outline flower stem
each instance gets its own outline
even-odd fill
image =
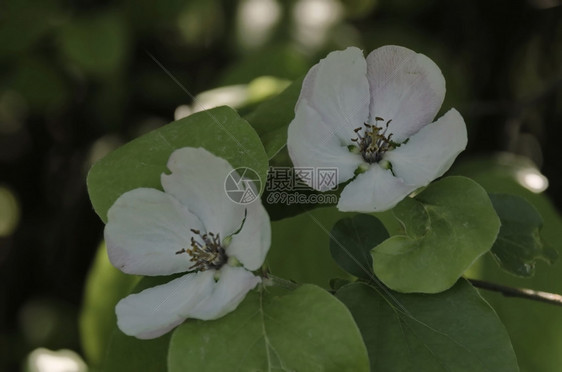
[[[480,280],[467,278],[468,281],[474,286],[479,288],[501,293],[502,294],[507,297],[513,297],[524,298],[556,305],[562,306],[562,295],[546,292],[523,288],[518,288],[510,287],[495,283],[492,283]]]

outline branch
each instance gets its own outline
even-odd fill
[[[536,301],[543,302],[555,305],[562,306],[562,296],[558,294],[523,288],[516,288],[488,282],[480,280],[466,278],[474,286],[483,289],[498,292],[507,297],[515,297],[524,298]]]

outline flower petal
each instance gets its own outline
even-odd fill
[[[188,316],[190,311],[211,294],[215,285],[213,270],[203,272],[188,274],[162,285],[146,289],[138,293],[130,295],[120,301],[116,306],[117,322],[118,326],[125,334],[139,338],[153,338],[162,335],[185,320]]]
[[[167,275],[187,271],[190,265],[190,257],[186,254],[175,254],[179,251],[190,246],[191,229],[200,229],[202,225],[198,218],[189,212],[185,206],[171,196],[159,190],[148,188],[138,188],[125,193],[118,198],[108,212],[108,221],[104,232],[109,258],[114,266],[126,273],[142,275]]]
[[[309,106],[307,99],[302,98],[296,108],[296,114],[294,119],[289,126],[287,143],[289,154],[295,167],[332,167],[337,168],[338,184],[346,181],[352,178],[357,167],[362,163],[362,159],[359,154],[351,153],[347,146],[352,143],[350,134],[349,143],[342,143],[338,137],[333,134],[333,129],[324,123],[322,118],[315,109]],[[319,185],[314,185],[311,178],[307,185],[315,188]]]
[[[424,186],[436,178],[442,176],[450,167],[460,152],[466,148],[467,142],[467,135],[466,126],[462,117],[455,109],[451,109],[437,121],[426,126],[411,137],[408,142],[393,150],[386,153],[384,159],[390,162],[395,175],[411,185]]]
[[[352,181],[346,186],[342,192],[337,206],[340,211],[353,211],[369,213],[370,212],[380,212],[392,208],[405,197],[418,187],[406,184],[399,178],[393,176],[390,170],[383,169],[377,164],[372,164],[368,170],[364,173],[359,174],[356,179]]]
[[[171,155],[167,165],[171,172],[170,176],[162,173],[161,180],[164,190],[174,196],[202,221],[206,232],[219,233],[223,238],[235,232],[240,226],[244,218],[245,206],[232,201],[227,195],[225,189],[225,180],[227,176],[234,169],[227,161],[214,155],[202,148],[184,148],[174,151]]]
[[[366,122],[369,112],[369,86],[366,75],[367,71],[365,59],[361,50],[353,46],[343,51],[334,51],[310,69],[303,83],[300,96],[296,106],[296,112],[304,99],[320,114],[322,122],[328,125],[332,132],[342,143],[348,143],[355,134],[353,130],[361,126]]]
[[[392,120],[389,127],[389,132],[393,134],[393,141],[402,142],[418,131],[423,126],[431,122],[441,107],[445,94],[445,80],[438,66],[426,56],[403,47],[395,46],[384,46],[371,52],[367,58],[367,72],[371,95],[370,110],[370,120],[373,125],[376,117],[381,117],[385,121]]]
[[[233,267],[226,264],[220,271],[220,277],[211,294],[194,308],[190,310],[189,317],[205,320],[210,320],[219,318],[236,309],[236,308],[245,297],[248,292],[260,283],[261,279],[250,272],[241,267]]]
[[[263,264],[271,243],[271,229],[269,217],[259,198],[253,202],[246,206],[247,212],[243,227],[240,232],[232,236],[232,240],[226,250],[227,256],[232,256],[242,263],[245,268],[252,271],[257,269]]]

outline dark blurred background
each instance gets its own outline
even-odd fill
[[[448,84],[444,110],[455,106],[464,117],[469,129],[469,147],[461,158],[503,151],[519,154],[531,159],[550,183],[546,192],[558,208],[562,207],[561,141],[562,109],[562,6],[558,0],[289,0],[212,0],[30,1],[8,0],[0,3],[0,371],[17,370],[28,353],[38,347],[71,349],[81,353],[77,322],[87,273],[102,237],[103,224],[94,213],[88,199],[85,177],[93,162],[122,143],[197,109],[190,96],[218,87],[237,85],[223,91],[237,107],[236,91],[260,76],[271,76],[288,81],[298,78],[329,51],[355,45],[367,52],[384,44],[399,44],[430,56],[441,68]],[[215,102],[202,99],[199,105],[212,106]]]

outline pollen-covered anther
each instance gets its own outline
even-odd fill
[[[194,234],[199,236],[201,242],[192,237],[191,238],[191,249],[187,249],[176,252],[176,254],[183,253],[185,252],[191,256],[190,261],[195,263],[188,269],[194,271],[205,271],[211,269],[220,269],[228,260],[225,250],[221,244],[220,234],[215,234],[211,232],[202,235],[199,230],[191,229]]]
[[[389,125],[393,120],[388,120],[384,128],[373,124],[364,123],[364,127],[357,128],[353,131],[357,134],[357,138],[350,139],[357,143],[358,149],[364,160],[368,163],[372,164],[380,161],[384,153],[395,148],[396,144],[391,141],[392,133],[387,136],[386,135]],[[375,117],[375,123],[385,120],[380,117]]]

